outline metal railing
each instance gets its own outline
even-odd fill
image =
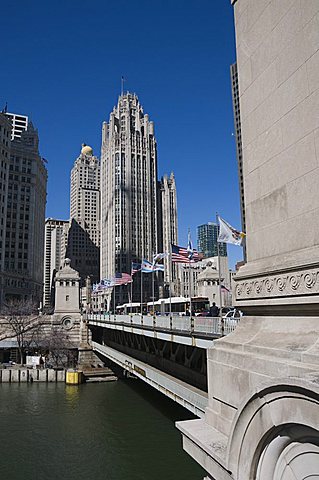
[[[133,314],[128,315],[122,314],[113,315],[109,314],[87,314],[86,317],[89,322],[95,322],[135,328],[148,330],[165,331],[172,334],[181,333],[194,336],[210,336],[217,337],[229,334],[236,329],[239,322],[239,318],[227,317],[211,317],[181,316],[177,315],[167,316],[157,316]]]

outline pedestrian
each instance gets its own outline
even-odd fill
[[[213,302],[212,307],[211,305],[209,310],[210,312],[210,316],[213,317],[218,317],[219,315],[219,308],[217,307],[215,302]]]

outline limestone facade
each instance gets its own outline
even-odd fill
[[[164,175],[159,183],[159,194],[160,198],[159,221],[161,226],[160,231],[162,242],[161,251],[169,253],[171,249],[171,244],[178,244],[178,227],[177,204],[177,197],[175,177],[173,172],[169,175]],[[164,279],[163,277],[165,292],[167,292],[170,284],[171,296],[178,296],[180,291],[179,265],[171,263],[170,258],[167,256],[164,260]]]
[[[211,305],[214,301],[220,307],[219,288],[217,293],[216,288],[219,284],[218,263],[218,257],[208,257],[194,264],[190,268],[186,265],[180,265],[180,276],[181,282],[180,287],[181,295],[187,298],[190,296],[190,290],[192,297],[201,296],[208,297]],[[230,277],[227,256],[221,256],[220,261],[221,277],[222,283],[226,288],[230,290]],[[231,300],[226,293],[222,293],[222,302],[223,306],[231,306]],[[215,279],[217,274],[217,285]]]
[[[219,285],[219,277],[218,268],[214,265],[213,261],[208,260],[205,265],[204,269],[198,274],[197,279],[197,293],[199,297],[207,297],[209,300],[209,304],[211,307],[214,302],[218,307],[225,306],[232,307],[232,298],[230,289],[229,284],[229,279],[225,278],[221,275],[221,284],[227,288],[220,290]]]
[[[154,129],[154,124],[144,110],[137,96],[128,92],[120,96],[116,105],[110,115],[109,122],[103,122],[101,158],[101,270],[100,274],[101,278],[110,278],[117,272],[131,272],[131,262],[139,262],[144,258],[152,261],[153,254],[158,252],[159,244],[158,191],[157,166],[157,147]],[[148,300],[152,294],[152,282],[150,277],[144,274],[143,283],[143,300]],[[115,288],[117,298],[116,303],[120,304],[128,301],[127,286]],[[140,301],[141,296],[140,287],[140,282],[136,282],[136,287],[133,293],[134,301]]]
[[[66,254],[69,225],[69,221],[65,220],[61,220],[50,218],[45,219],[45,241],[44,264],[44,283],[43,302],[43,306],[49,308],[54,306],[55,295],[54,286],[54,280],[56,272],[58,271],[63,264]]]
[[[319,174],[319,150],[318,146],[319,120],[319,4],[317,0],[238,0],[234,3],[243,154],[243,172],[247,237],[247,262],[234,277],[236,305],[246,313],[234,333],[215,342],[208,354],[209,403],[204,420],[181,422],[179,427],[183,434],[184,447],[207,471],[210,478],[218,480],[298,480],[319,478],[319,387],[319,305],[317,292],[319,247],[319,200],[316,180]]]
[[[9,172],[11,136],[11,124],[9,118],[4,113],[0,113],[0,198],[1,202],[0,217],[0,305],[2,304],[4,283],[4,273],[5,251],[4,247],[6,239],[6,222],[7,208],[8,186]]]
[[[273,303],[285,310],[285,297],[291,294],[297,309],[300,303],[313,303],[312,310],[318,310],[317,286],[313,274],[318,265],[319,251],[319,198],[317,194],[316,182],[319,174],[319,136],[318,104],[319,100],[318,67],[318,2],[304,0],[300,2],[257,1],[254,7],[250,1],[240,0],[234,4],[237,40],[237,59],[239,76],[240,107],[242,127],[243,162],[247,237],[247,265],[241,268],[236,278],[236,302],[248,312],[250,308],[255,312],[262,312],[265,298],[271,297]]]
[[[100,264],[100,166],[99,159],[93,155],[93,149],[87,145],[83,144],[80,155],[75,162],[71,172],[70,203],[70,224],[68,234],[68,241],[66,254],[71,260],[72,267],[76,269],[80,274],[83,284],[87,276],[91,278],[93,282],[98,282],[100,278],[99,266]]]
[[[56,293],[55,308],[55,313],[80,313],[80,276],[78,272],[71,267],[71,260],[67,258],[64,262],[64,266],[58,271],[55,277],[55,289]]]
[[[47,172],[45,161],[39,154],[39,141],[38,132],[30,121],[26,130],[22,130],[20,136],[11,140],[8,186],[6,223],[6,237],[4,245],[5,252],[4,265],[4,297],[18,299],[31,298],[38,303],[42,300],[43,280],[44,232],[47,178]]]

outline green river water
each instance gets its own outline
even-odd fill
[[[60,384],[0,384],[0,479],[13,480],[169,480],[202,480],[206,473],[182,450],[180,433],[174,426],[174,421],[192,418],[191,414],[148,386],[136,379],[108,383],[67,386]]]

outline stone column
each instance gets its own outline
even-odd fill
[[[238,0],[234,3],[243,150],[243,166],[247,235],[247,262],[235,277],[235,303],[246,314],[235,333],[216,342],[208,352],[209,405],[204,419],[178,424],[184,436],[184,448],[217,480],[231,479],[242,480],[298,479],[319,477],[319,434],[318,429],[319,405],[319,127],[319,2],[310,0]]]

